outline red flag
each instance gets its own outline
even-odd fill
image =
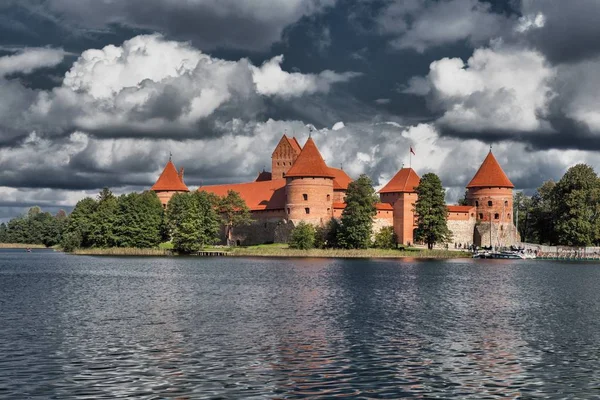
[[[416,155],[411,146],[410,148],[410,152],[414,155]]]

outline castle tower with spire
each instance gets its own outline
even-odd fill
[[[513,223],[513,192],[514,186],[505,173],[490,149],[488,154],[473,178],[466,187],[467,191],[466,199],[468,204],[475,207],[477,223],[474,238],[474,244],[482,246],[503,246],[512,245],[518,240],[516,230]]]
[[[302,149],[295,137],[290,138],[284,134],[272,154],[272,166],[271,173],[272,179],[282,179],[292,166],[300,154]]]
[[[393,221],[394,231],[397,236],[398,243],[406,245],[414,243],[415,215],[413,210],[417,197],[416,188],[420,182],[420,178],[412,168],[406,168],[402,167],[396,174],[379,192],[382,203],[387,203],[393,205]]]
[[[184,170],[182,167],[179,172],[178,172],[170,157],[161,174],[155,184],[150,189],[156,192],[164,208],[166,208],[169,201],[174,194],[177,193],[189,192],[189,188],[185,184],[183,178]]]
[[[303,221],[315,224],[326,223],[333,215],[334,183],[335,176],[325,163],[311,136],[307,141],[291,168],[285,173],[286,183],[286,208],[287,218],[292,221]]]

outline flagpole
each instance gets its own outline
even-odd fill
[[[409,168],[412,168],[412,152],[410,147],[409,150]]]

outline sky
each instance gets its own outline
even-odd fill
[[[270,164],[271,153],[284,132],[304,143],[310,131],[328,165],[343,168],[354,179],[364,172],[380,187],[408,162],[410,146],[415,152],[410,165],[421,175],[432,171],[441,177],[449,203],[456,201],[491,148],[516,188],[530,194],[546,180],[559,179],[570,166],[583,162],[600,169],[600,0],[232,0],[3,0],[0,4],[0,220],[17,216],[34,204],[52,212],[71,209],[77,201],[108,186],[117,194],[150,189],[171,154],[177,167],[184,167],[187,186],[249,181]]]

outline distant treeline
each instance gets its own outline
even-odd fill
[[[0,243],[27,244],[45,245],[49,247],[59,244],[68,219],[66,212],[61,209],[55,216],[48,212],[42,212],[41,208],[36,206],[29,209],[28,214],[14,218],[7,223],[0,224]]]
[[[63,210],[55,216],[41,211],[39,207],[32,207],[27,214],[0,225],[0,242],[7,243],[43,244],[47,246],[61,245],[66,252],[79,248],[156,248],[161,243],[171,240],[176,251],[186,253],[197,251],[203,246],[219,242],[222,225],[227,229],[250,222],[250,213],[246,205],[236,192],[229,192],[227,196],[221,197],[203,192],[182,193],[173,195],[166,212],[155,192],[151,191],[116,196],[106,187],[94,198],[87,197],[78,202],[69,216]]]
[[[547,181],[530,197],[520,193],[516,193],[514,199],[514,212],[516,216],[518,209],[518,229],[523,242],[554,245],[579,246],[600,246],[600,180],[593,168],[585,164],[579,164],[570,168],[558,182]]]

